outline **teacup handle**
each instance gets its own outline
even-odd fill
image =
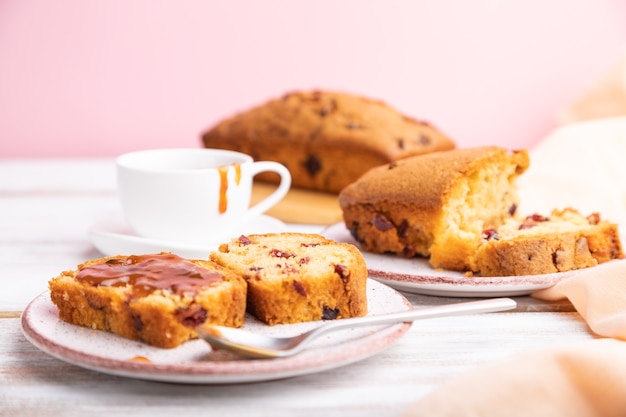
[[[253,216],[261,214],[268,210],[282,200],[289,191],[291,184],[291,176],[289,170],[283,165],[277,162],[269,161],[259,161],[253,163],[251,171],[252,177],[262,172],[276,172],[280,177],[280,182],[277,188],[267,197],[248,209],[246,216]]]

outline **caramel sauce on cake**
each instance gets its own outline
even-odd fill
[[[113,258],[103,263],[87,266],[80,268],[76,277],[76,281],[88,283],[95,287],[100,286],[113,286],[117,287],[131,285],[135,296],[145,296],[157,290],[168,290],[179,295],[192,294],[203,288],[222,281],[223,277],[221,273],[209,270],[173,254],[158,254],[156,255],[135,255],[122,258]]]

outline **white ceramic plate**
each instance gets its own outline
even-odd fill
[[[160,349],[135,341],[128,340],[112,334],[66,323],[59,319],[57,307],[50,301],[49,291],[33,299],[23,312],[21,320],[23,333],[28,340],[41,350],[59,359],[81,367],[109,374],[127,377],[167,382],[201,384],[222,384],[251,382],[278,379],[319,372],[349,364],[369,357],[390,346],[410,329],[411,323],[358,328],[334,332],[312,343],[311,348],[293,357],[274,359],[240,359],[226,352],[212,352],[208,344],[200,340],[193,340],[173,349]],[[406,298],[395,290],[373,280],[367,280],[368,316],[411,310],[412,306]],[[322,322],[311,322],[287,325],[268,326],[248,316],[244,329],[257,332],[283,336],[295,335],[317,326]]]
[[[523,276],[489,277],[465,277],[462,272],[433,269],[425,258],[404,258],[393,255],[377,254],[362,251],[368,267],[370,277],[378,280],[398,290],[419,294],[454,297],[502,297],[528,295],[536,290],[547,288],[564,279],[574,275],[575,271],[539,275]],[[321,233],[328,238],[341,242],[351,243],[362,249],[357,241],[353,238],[343,223],[336,223]]]
[[[221,243],[225,242],[231,238],[243,234],[283,232],[288,228],[283,222],[271,216],[261,215],[243,222],[232,231],[231,235],[216,242],[200,245],[196,245],[145,238],[135,234],[124,220],[121,214],[114,214],[95,224],[90,228],[89,233],[90,238],[95,247],[106,256],[113,256],[121,254],[155,253],[162,252],[171,252],[187,258],[203,259]]]

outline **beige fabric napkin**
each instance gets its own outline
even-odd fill
[[[626,343],[611,338],[578,343],[573,346],[556,347],[517,355],[513,358],[477,368],[443,385],[406,410],[403,417],[558,417],[623,417],[626,409]]]
[[[609,338],[586,341],[567,346],[559,346],[523,353],[473,370],[454,379],[427,395],[405,412],[404,417],[438,416],[523,417],[558,416],[581,417],[622,416],[626,413],[626,341],[626,292],[626,260],[618,260],[580,271],[576,276],[561,282],[550,288],[536,292],[532,296],[548,300],[568,298],[595,334]]]
[[[618,260],[599,265],[600,266],[579,271],[576,276],[558,283],[550,288],[534,292],[533,296],[540,299],[548,300],[569,299],[581,316],[586,322],[592,331],[598,335],[617,339],[626,340],[626,260]],[[626,368],[623,368],[624,379],[626,382]],[[626,346],[624,348],[626,355]]]
[[[535,292],[534,297],[547,300],[569,299],[597,339],[530,351],[479,367],[444,384],[407,409],[403,417],[459,417],[464,416],[497,417],[501,416],[520,417],[566,416],[571,417],[609,417],[626,415],[626,260],[618,260],[580,271],[575,276],[547,289]],[[556,130],[530,151],[531,167],[520,179],[521,202],[521,213],[547,213],[553,208],[575,207],[585,214],[600,212],[603,218],[619,224],[622,243],[626,234],[626,56],[578,100],[562,113],[561,121],[568,124]]]

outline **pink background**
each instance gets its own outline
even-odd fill
[[[626,3],[622,0],[530,0],[526,1],[464,0],[302,0],[166,1],[0,0],[0,157],[113,156],[133,149],[176,146],[185,147],[200,146],[199,133],[220,119],[291,90],[319,88],[344,91],[381,99],[409,115],[429,121],[448,133],[461,146],[498,144],[515,148],[531,146],[556,126],[559,111],[613,65],[626,49]]]

